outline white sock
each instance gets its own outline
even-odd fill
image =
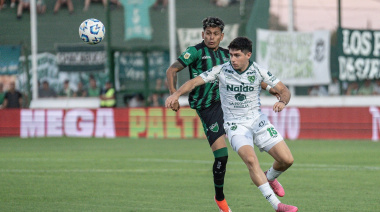
[[[267,171],[266,175],[268,180],[271,181],[275,180],[278,177],[283,173],[282,171],[278,171],[273,168],[273,166]]]
[[[276,211],[278,207],[277,207],[279,203],[281,203],[280,201],[274,193],[270,186],[268,182],[258,187],[263,195],[272,206]]]

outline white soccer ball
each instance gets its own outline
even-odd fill
[[[79,27],[79,35],[80,37],[85,43],[93,45],[94,44],[100,43],[103,39],[105,34],[105,28],[102,22],[96,19],[92,18],[90,19],[88,19],[82,22]]]

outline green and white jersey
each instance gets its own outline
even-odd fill
[[[203,42],[194,46],[188,47],[177,60],[185,67],[189,66],[190,80],[198,76],[202,73],[210,69],[215,66],[222,64],[229,61],[229,50],[220,47],[215,51],[209,48]],[[218,83],[208,83],[194,89],[189,95],[189,103],[191,108],[199,110],[202,110],[208,107],[215,102],[219,102],[220,100],[218,87]]]
[[[224,122],[248,119],[254,119],[261,114],[260,107],[260,100],[261,82],[263,81],[273,87],[280,81],[267,70],[258,66],[258,64],[251,62],[248,67],[244,72],[235,71],[229,61],[227,63],[215,67],[206,72],[205,72],[200,75],[206,83],[212,82],[216,80],[219,81],[219,88],[221,100],[221,103],[224,115]]]

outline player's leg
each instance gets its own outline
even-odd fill
[[[224,180],[228,158],[228,152],[227,147],[225,143],[225,135],[221,135],[211,146],[211,148],[213,152],[214,158],[213,170],[213,174],[215,190],[215,196],[216,200],[221,201],[224,199],[223,187],[224,185]]]
[[[214,199],[219,208],[220,212],[230,212],[231,210],[228,205],[224,195],[224,181],[228,156],[228,152],[227,147],[225,143],[225,135],[221,135],[211,146],[211,148],[213,152],[214,158],[213,169],[212,167],[214,184],[215,191],[215,195]]]
[[[268,152],[275,160],[272,166],[265,173],[270,184],[272,188],[275,192],[277,195],[281,197],[285,195],[285,192],[282,186],[278,181],[277,178],[292,165],[294,160],[290,150],[289,149],[285,142],[285,141],[282,140],[271,148]]]
[[[227,147],[225,141],[225,132],[223,126],[224,121],[223,118],[223,112],[221,108],[220,103],[215,103],[215,104],[201,111],[197,111],[198,114],[202,122],[204,130],[212,151],[214,156],[214,161],[212,169],[215,192],[215,196],[214,198],[220,210],[221,211],[226,212],[230,211],[230,210],[225,199],[224,190],[224,180],[226,171],[226,167],[228,159],[228,152]]]
[[[247,166],[252,181],[258,188],[261,192],[265,198],[277,212],[294,212],[298,211],[298,208],[294,206],[288,205],[281,203],[270,186],[265,175],[260,167],[258,159],[254,151],[252,144],[248,143],[253,141],[251,138],[241,135],[233,136],[231,142],[233,142],[239,155]]]
[[[269,180],[272,180],[278,177],[281,173],[285,171],[293,164],[294,160],[294,159],[291,152],[284,140],[278,143],[269,150],[268,152],[275,160],[271,168],[268,170]]]
[[[279,203],[281,203],[270,187],[266,178],[261,168],[257,157],[254,151],[253,144],[245,145],[253,142],[245,136],[241,135],[237,135],[233,136],[231,142],[234,143],[234,146],[239,146],[237,150],[238,154],[246,165],[248,169],[250,177],[252,181],[258,188],[266,199],[271,205],[277,211]]]
[[[285,191],[281,185],[276,179],[279,175],[291,165],[293,159],[291,154],[284,141],[281,135],[270,122],[267,118],[263,113],[260,117],[253,122],[252,127],[255,135],[254,138],[254,143],[261,151],[265,151],[269,153],[275,160],[272,168],[265,172],[269,183],[276,195],[281,197],[285,195]]]

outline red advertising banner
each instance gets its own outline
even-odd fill
[[[189,108],[182,108],[177,113],[165,108],[157,107],[149,108],[127,108],[71,109],[67,110],[61,109],[42,109],[0,110],[0,137],[59,137],[63,136],[76,137],[105,137],[109,138],[118,137],[145,138],[205,138],[202,124],[195,111]],[[380,124],[380,109],[376,107],[358,107],[306,108],[288,107],[280,113],[274,113],[270,107],[263,107],[262,111],[268,115],[270,121],[275,125],[277,130],[287,139],[366,139],[379,140]]]

